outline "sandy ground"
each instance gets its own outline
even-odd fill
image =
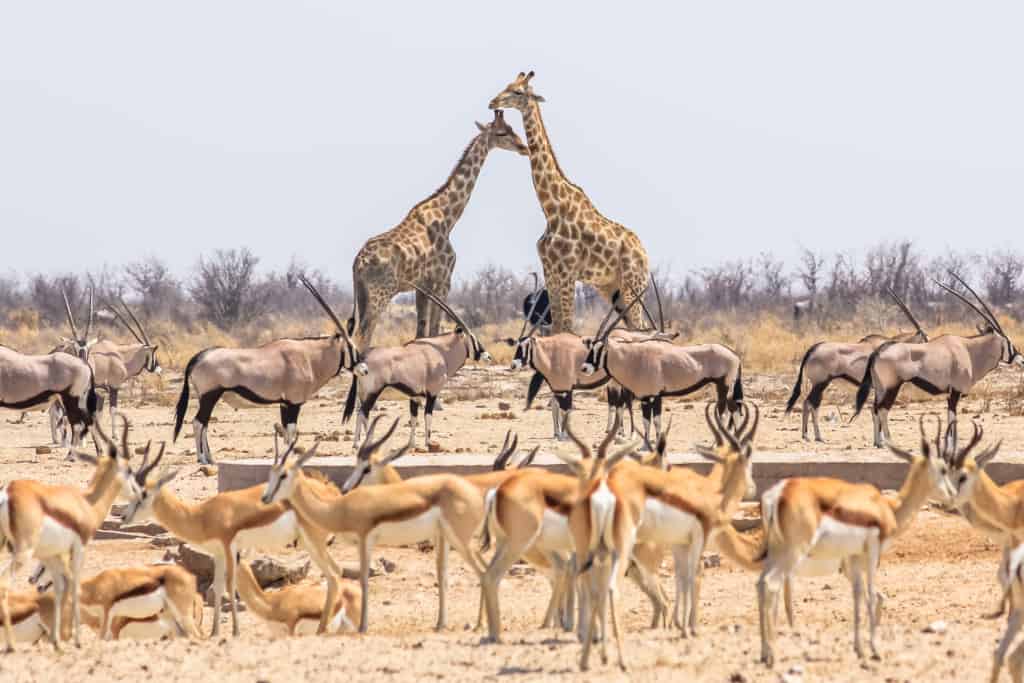
[[[647,630],[651,608],[631,584],[623,590],[630,680],[776,681],[789,672],[804,671],[790,680],[869,681],[977,680],[987,677],[991,654],[1004,623],[980,618],[995,605],[998,550],[958,518],[927,510],[883,558],[879,587],[889,596],[879,639],[882,661],[858,662],[851,648],[851,595],[844,577],[800,581],[797,586],[798,629],[780,634],[776,667],[770,671],[759,665],[754,575],[731,566],[727,560],[706,571],[701,600],[701,635],[695,640],[683,640],[673,631]],[[371,635],[268,641],[265,628],[249,613],[243,613],[242,636],[213,642],[101,643],[88,633],[82,649],[55,654],[43,645],[0,658],[0,681],[56,679],[96,680],[193,679],[211,675],[223,680],[277,681],[304,676],[326,679],[522,679],[577,678],[578,643],[560,632],[538,630],[548,593],[547,582],[527,567],[518,567],[503,585],[504,644],[482,646],[471,628],[476,616],[477,586],[468,569],[457,558],[451,562],[449,631],[435,634],[436,587],[433,556],[414,549],[379,548],[374,555],[396,562],[395,572],[371,580]],[[511,376],[502,369],[473,369],[458,380],[435,419],[435,439],[446,452],[495,452],[508,428],[517,429],[524,447],[573,448],[550,440],[551,423],[543,392],[537,410],[522,411],[526,375]],[[747,396],[763,405],[764,422],[757,441],[759,450],[808,451],[822,455],[872,453],[869,415],[850,424],[849,392],[837,390],[829,394],[828,405],[841,403],[841,419],[823,424],[827,444],[804,444],[799,437],[799,415],[782,415],[790,377],[746,377]],[[44,413],[31,413],[18,425],[16,414],[0,414],[0,479],[27,478],[80,485],[89,477],[89,466],[64,461],[62,453],[36,453],[50,438]],[[217,409],[209,440],[218,459],[267,456],[271,450],[270,428],[277,412],[269,409],[233,410],[224,404]],[[172,376],[142,392],[121,397],[132,424],[131,443],[168,439],[180,377]],[[299,422],[302,433],[322,438],[321,454],[351,452],[350,428],[339,423],[347,382],[339,379],[306,406]],[[1016,445],[1024,434],[1024,417],[1011,417],[1012,403],[996,394],[964,399],[961,411],[984,422],[988,434]],[[86,575],[102,568],[161,559],[166,551],[142,541],[96,541],[86,553]],[[190,425],[181,439],[169,447],[167,460],[184,468],[174,487],[181,496],[198,499],[215,493],[216,477],[202,475],[195,465]],[[666,404],[674,419],[670,449],[679,451],[707,438],[700,402]],[[894,438],[910,447],[917,443],[917,416],[925,410],[944,411],[943,401],[897,407],[892,417]],[[579,396],[579,429],[595,441],[605,422],[605,407],[594,397]],[[595,656],[588,678],[624,680],[628,677]],[[408,415],[405,401],[384,401],[381,412],[391,418]],[[338,544],[331,550],[340,562],[354,562],[355,550]],[[1018,376],[1003,372],[989,382],[1010,386],[1018,384]],[[945,634],[925,633],[925,627],[938,619],[948,623]],[[511,402],[513,419],[501,417],[501,402]],[[668,562],[661,571],[664,585],[671,587]],[[299,558],[296,550],[278,556]],[[822,414],[839,415],[831,406]]]

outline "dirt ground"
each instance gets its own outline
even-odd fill
[[[996,604],[998,549],[959,518],[928,510],[891,548],[882,561],[879,585],[888,597],[879,636],[882,661],[858,661],[851,648],[851,593],[843,576],[797,581],[797,630],[782,627],[774,670],[759,665],[754,575],[728,563],[706,569],[700,602],[702,631],[697,639],[683,640],[673,631],[649,630],[650,607],[633,585],[624,588],[625,640],[630,668],[628,675],[594,657],[588,679],[610,680],[793,681],[869,681],[980,680],[988,675],[992,651],[1005,623],[980,617]],[[538,629],[549,591],[546,580],[522,565],[502,584],[504,643],[480,646],[480,635],[471,630],[476,617],[478,587],[468,568],[458,558],[451,561],[449,630],[435,634],[436,598],[433,557],[414,548],[378,548],[374,556],[395,562],[394,572],[371,579],[370,635],[268,641],[267,630],[248,612],[242,614],[242,637],[211,642],[101,643],[89,632],[82,649],[56,654],[42,645],[0,658],[0,681],[190,679],[213,676],[224,681],[280,681],[296,678],[378,680],[584,678],[577,670],[579,644],[564,633]],[[523,412],[526,375],[510,375],[502,368],[472,369],[462,375],[445,398],[445,410],[435,416],[434,440],[447,452],[496,452],[508,428],[518,430],[523,448],[572,449],[572,445],[550,441],[551,423],[544,392],[534,410]],[[800,441],[799,414],[783,415],[791,377],[755,376],[746,378],[746,396],[762,405],[764,420],[756,442],[760,451],[806,451],[822,456],[872,454],[869,415],[850,424],[850,392],[836,389],[826,397],[825,445]],[[0,414],[0,480],[27,478],[81,485],[89,478],[89,466],[65,461],[62,452],[37,453],[50,439],[45,413],[29,413],[20,424],[15,413]],[[221,404],[210,429],[210,443],[218,459],[268,456],[272,449],[271,428],[277,411],[263,408],[236,411]],[[171,375],[133,395],[122,394],[122,406],[132,421],[132,445],[169,438],[180,376]],[[348,381],[335,381],[303,409],[299,426],[306,439],[321,438],[321,455],[351,453],[351,425],[342,426],[339,417]],[[1010,415],[1010,405],[993,390],[961,402],[961,412],[984,423],[987,435],[1014,448],[1024,434],[1024,417]],[[166,551],[143,540],[94,542],[86,552],[86,576],[102,568],[160,560]],[[181,495],[195,500],[215,493],[216,477],[202,475],[196,466],[188,421],[181,439],[169,447],[167,461],[184,469],[173,487]],[[669,450],[684,450],[707,438],[700,403],[668,401],[665,409],[674,418]],[[912,448],[917,442],[917,418],[924,410],[945,412],[939,400],[896,407],[891,418],[895,440]],[[578,429],[595,442],[605,423],[605,406],[594,396],[578,396]],[[404,421],[397,438],[405,438],[406,401],[382,401],[380,413]],[[1018,386],[1018,375],[1002,371],[987,382],[994,386]],[[354,562],[354,549],[336,543],[332,551],[340,562]],[[946,621],[945,633],[925,633],[928,624]],[[668,561],[661,571],[664,586],[672,586]],[[298,559],[298,550],[277,554]],[[214,616],[208,607],[204,629]]]

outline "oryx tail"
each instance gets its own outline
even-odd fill
[[[352,381],[347,395],[342,418],[342,424],[347,423],[354,413],[356,405],[357,393],[358,375],[353,373]]]
[[[850,421],[858,416],[867,400],[871,390],[873,382],[873,368],[881,352],[897,342],[892,341],[888,341],[879,346],[876,350],[871,353],[867,361],[864,375],[857,390],[854,414]]]
[[[190,391],[190,376],[193,370],[196,365],[206,353],[216,347],[212,347],[207,349],[202,350],[193,356],[188,362],[184,372],[182,389],[176,407],[175,421],[172,441],[176,441],[182,428],[189,401]]]
[[[825,342],[821,341],[814,344],[807,350],[802,359],[799,367],[798,374],[784,413],[789,414],[792,410],[800,396],[802,389],[803,376],[806,363],[815,351]]]

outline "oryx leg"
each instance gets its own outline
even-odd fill
[[[415,398],[410,398],[409,403],[409,410],[410,414],[409,423],[409,427],[410,431],[408,444],[410,449],[414,448],[416,441],[415,442],[416,425],[418,420],[419,408],[419,401]]]
[[[562,425],[559,403],[554,395],[552,395],[549,402],[551,410],[553,427],[553,439],[558,440],[562,440],[562,433],[561,429]]]
[[[652,414],[655,430],[655,441],[659,440],[662,432],[661,427],[661,420],[663,401],[663,397],[659,395],[655,397],[652,407]]]
[[[569,417],[569,414],[572,409],[573,401],[572,403],[573,396],[572,391],[566,392],[559,392],[553,395],[554,400],[558,407],[559,414],[559,423],[557,427],[557,440],[569,440],[565,430],[565,424]]]
[[[878,421],[876,447],[884,448],[887,443],[891,443],[891,436],[889,428],[888,417],[889,412],[894,404],[901,386],[897,386],[884,392],[877,406]]]
[[[55,444],[67,445],[64,442],[66,438],[66,427],[64,426],[65,416],[62,404],[59,400],[53,400],[48,409],[48,414],[51,433],[51,442]]]
[[[224,389],[215,389],[200,396],[198,410],[193,420],[194,435],[196,446],[196,452],[198,460],[201,464],[213,464],[212,453],[209,448],[207,433],[209,421],[214,407],[224,393]]]
[[[813,386],[804,402],[802,433],[802,439],[808,440],[807,420],[809,412],[812,419],[815,438],[815,441],[823,442],[819,424],[819,411],[824,392],[827,388],[831,380],[830,379]]]
[[[111,422],[111,434],[115,433],[116,429],[116,419],[118,403],[119,389],[112,387],[108,387],[109,403],[109,410]]]
[[[643,433],[643,444],[640,450],[652,450],[652,446],[649,439],[650,435],[650,425],[653,409],[653,399],[646,398],[641,400],[641,410],[644,430]]]
[[[382,392],[378,392],[367,395],[360,405],[357,414],[357,419],[355,432],[353,440],[353,446],[356,451],[359,447],[361,435],[365,435],[368,425],[368,421],[369,415]]]
[[[425,433],[425,444],[428,450],[431,442],[432,424],[432,419],[433,413],[437,407],[438,400],[438,396],[429,394],[427,394],[425,401],[424,415]]]
[[[962,395],[958,390],[950,388],[947,405],[947,412],[948,424],[952,426],[952,432],[950,437],[953,446],[957,443],[958,434],[957,413],[958,404]]]
[[[287,403],[280,404],[280,417],[282,426],[285,428],[285,438],[290,443],[296,439],[297,435],[297,421],[301,408],[301,404]]]
[[[622,426],[621,405],[621,391],[616,387],[609,385],[607,388],[607,397],[608,409],[606,433],[611,431],[615,423],[616,416],[621,430]]]
[[[446,629],[447,595],[447,574],[449,545],[443,532],[438,532],[435,545],[436,572],[438,587],[438,615],[435,630],[440,631]]]

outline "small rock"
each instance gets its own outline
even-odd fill
[[[747,683],[748,679],[743,673],[739,672],[733,672],[729,678],[729,683]]]
[[[434,545],[432,541],[421,541],[416,546],[418,551],[422,553],[432,553],[434,550]]]
[[[212,556],[204,551],[186,544],[180,544],[177,553],[171,553],[171,559],[195,575],[199,584],[208,584],[212,581],[214,573],[214,560]]]
[[[252,561],[250,565],[253,573],[262,588],[281,581],[288,583],[296,583],[307,576],[310,568],[310,562],[297,562],[288,564],[269,557],[260,557]]]
[[[149,536],[159,536],[164,535],[168,532],[161,524],[151,521],[127,525],[123,525],[119,527],[121,531],[146,535]]]
[[[503,401],[498,401],[498,411],[510,411],[512,407],[511,403]]]
[[[397,568],[397,564],[394,562],[386,558],[381,558],[378,560],[378,564],[385,574],[390,574],[394,572]]]
[[[948,627],[946,622],[942,620],[939,620],[932,622],[926,626],[923,632],[928,633],[941,635],[947,631]]]
[[[150,546],[157,548],[166,547],[170,547],[179,544],[180,542],[177,538],[169,534],[164,534],[151,538],[150,542]]]
[[[40,455],[49,454],[53,453],[51,447],[47,446],[37,446],[35,449],[35,453]]]
[[[536,574],[536,570],[534,567],[526,565],[517,565],[510,568],[508,571],[508,576],[530,576]]]
[[[721,558],[719,554],[715,553],[707,554],[703,559],[703,566],[705,569],[714,568],[719,568],[721,565]]]
[[[207,477],[216,476],[218,471],[217,465],[202,465],[197,469],[196,474]]]
[[[427,446],[427,452],[432,453],[438,453],[443,451],[442,447],[440,443],[434,442],[430,442]]]

